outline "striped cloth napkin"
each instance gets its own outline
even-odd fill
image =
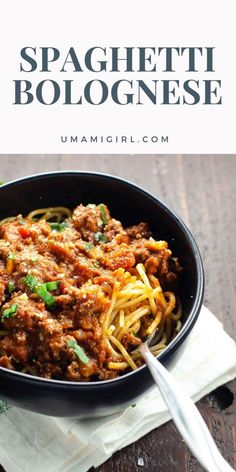
[[[79,420],[68,418],[52,418],[29,412],[14,407],[10,407],[3,402],[0,403],[0,462],[7,472],[42,472],[46,470],[50,472],[86,472],[92,466],[98,466],[108,459],[116,451],[139,439],[150,431],[169,420],[170,416],[157,388],[155,387],[146,394],[142,396],[134,407],[130,406],[126,410],[111,416],[92,420]],[[207,308],[203,307],[198,320],[189,338],[185,352],[172,372],[189,394],[196,401],[217,387],[231,380],[236,377],[236,344],[225,332],[222,325]]]

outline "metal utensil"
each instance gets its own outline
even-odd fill
[[[152,375],[171,414],[176,426],[192,453],[198,460],[201,465],[209,472],[233,472],[234,470],[226,461],[221,454],[218,449],[203,419],[194,403],[181,386],[159,361],[154,357],[149,348],[153,341],[155,333],[146,341],[137,347],[136,351],[140,352],[146,363]]]

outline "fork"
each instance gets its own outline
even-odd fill
[[[138,346],[134,351],[140,353],[145,361],[151,373],[154,380],[157,385],[178,430],[184,440],[192,453],[207,472],[233,472],[234,470],[226,461],[221,454],[216,445],[205,422],[194,403],[182,387],[160,362],[154,357],[149,348],[153,341],[156,333],[155,331],[149,339]]]

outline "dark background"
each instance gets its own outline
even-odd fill
[[[150,191],[176,211],[192,231],[202,254],[206,277],[205,304],[223,323],[227,332],[236,340],[236,209],[236,156],[232,155],[62,155],[0,155],[0,180],[5,182],[16,178],[34,173],[55,170],[88,170],[110,173],[133,181]],[[171,421],[128,447],[118,452],[108,461],[96,470],[99,472],[189,472],[198,472],[203,470],[191,456]],[[225,457],[236,469],[236,400],[233,401],[236,394],[236,380],[227,386],[219,389],[198,403],[200,409],[218,445]],[[143,465],[138,465],[138,458],[143,458]]]

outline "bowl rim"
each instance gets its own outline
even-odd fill
[[[67,170],[53,171],[33,174],[15,179],[1,185],[0,191],[5,188],[16,186],[25,182],[44,179],[45,178],[55,178],[59,176],[71,177],[76,176],[84,176],[99,177],[104,179],[113,180],[133,189],[135,191],[151,200],[155,203],[171,216],[183,233],[191,248],[196,264],[197,279],[196,296],[192,308],[184,325],[176,336],[161,353],[156,356],[160,362],[169,354],[171,350],[175,351],[188,335],[196,322],[199,315],[203,300],[204,292],[204,273],[201,255],[197,244],[191,232],[181,218],[167,205],[157,197],[142,187],[127,179],[110,174],[95,171],[73,170]],[[86,389],[112,385],[127,380],[132,376],[148,369],[145,363],[136,369],[113,379],[84,382],[52,379],[34,376],[33,375],[8,369],[0,366],[0,374],[3,373],[8,376],[18,377],[27,382],[39,384],[43,386],[69,387]]]

